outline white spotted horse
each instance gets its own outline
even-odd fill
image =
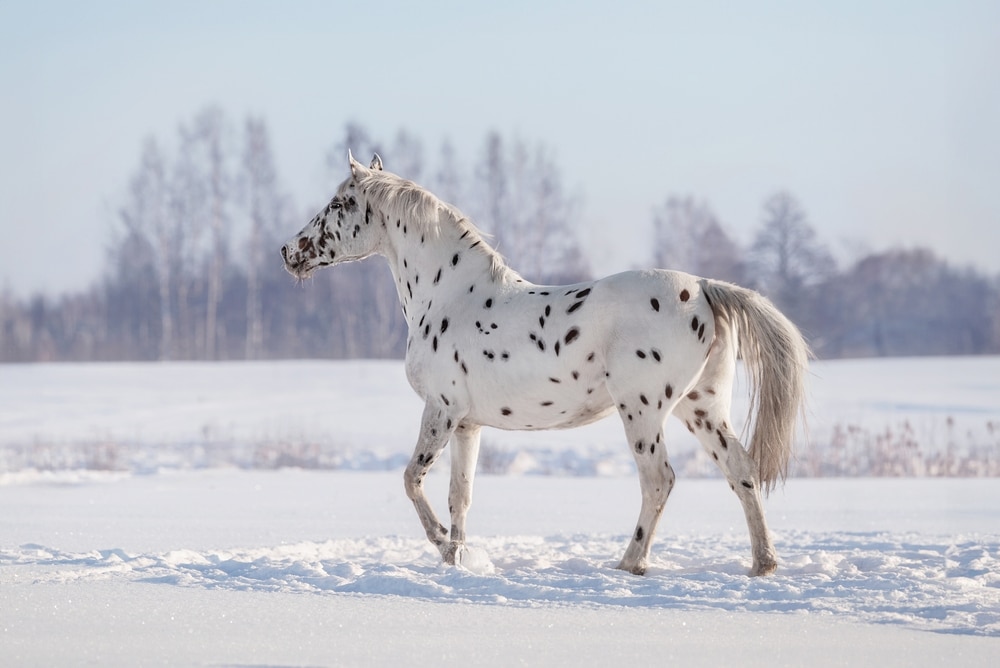
[[[638,469],[642,501],[637,524],[618,568],[637,574],[645,573],[655,529],[675,480],[663,438],[663,424],[671,413],[683,421],[718,465],[743,506],[751,540],[753,576],[774,572],[777,557],[765,521],[762,496],[786,475],[796,423],[802,409],[808,349],[796,327],[759,293],[730,284],[667,270],[631,271],[576,285],[546,286],[531,284],[509,267],[466,216],[421,187],[384,170],[377,154],[368,169],[349,156],[350,174],[329,203],[281,251],[287,271],[302,280],[318,268],[380,255],[388,259],[408,328],[405,368],[408,381],[425,403],[416,449],[404,473],[405,489],[429,538],[447,564],[461,563],[465,551],[466,517],[470,506],[482,425],[514,431],[568,428],[590,423],[618,411]],[[438,519],[424,494],[423,479],[450,441],[452,447],[449,497],[451,532]],[[730,411],[736,361],[741,356],[749,379],[753,434],[746,450],[732,427]]]

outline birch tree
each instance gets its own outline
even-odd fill
[[[174,352],[174,322],[172,309],[174,253],[174,231],[168,208],[169,198],[165,158],[156,141],[151,138],[144,143],[139,166],[129,185],[128,199],[120,214],[125,231],[119,251],[120,271],[131,279],[142,275],[142,260],[149,257],[151,267],[155,272],[158,289],[158,313],[159,317],[158,356],[159,360],[170,360]],[[135,333],[143,339],[151,335],[147,330],[144,334],[141,330]]]
[[[277,247],[277,224],[283,220],[284,199],[278,191],[277,173],[266,124],[261,118],[248,117],[245,123],[241,181],[245,211],[249,222],[246,259],[246,329],[245,358],[258,359],[264,355],[264,320],[261,270],[266,264],[266,254],[272,247]]]

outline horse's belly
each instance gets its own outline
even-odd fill
[[[542,383],[522,384],[518,387],[498,383],[492,388],[482,387],[471,392],[471,408],[469,420],[479,424],[509,430],[536,430],[572,428],[585,425],[601,419],[614,412],[613,402],[603,382],[588,384],[585,379],[559,378],[553,376]]]

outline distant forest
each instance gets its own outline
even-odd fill
[[[283,271],[277,252],[281,243],[304,225],[323,202],[297,203],[282,188],[264,119],[251,117],[236,122],[218,108],[207,108],[181,124],[175,137],[146,140],[108,236],[105,271],[97,282],[67,295],[21,299],[0,291],[0,361],[223,360],[293,358],[394,358],[403,356],[406,333],[390,273],[383,262],[372,260],[321,272],[301,286]],[[1000,278],[953,266],[926,247],[874,252],[842,268],[810,224],[805,208],[791,192],[763,193],[758,227],[748,247],[734,239],[706,202],[692,195],[665,193],[661,203],[650,202],[652,229],[647,264],[732,281],[762,291],[798,324],[820,358],[1000,353]],[[535,283],[567,283],[592,277],[574,222],[582,216],[581,199],[568,192],[549,146],[488,132],[474,159],[465,163],[448,140],[432,151],[405,129],[389,139],[374,137],[360,124],[348,124],[326,155],[332,184],[344,179],[347,148],[366,158],[379,151],[390,170],[417,182],[461,209],[489,234],[513,267]]]

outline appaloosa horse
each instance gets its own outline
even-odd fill
[[[466,216],[417,185],[385,171],[377,155],[367,169],[349,156],[350,173],[327,206],[280,250],[287,270],[301,280],[317,268],[381,255],[388,259],[409,331],[405,365],[408,381],[425,403],[416,449],[404,473],[405,488],[429,538],[447,563],[460,563],[465,549],[465,529],[483,425],[510,430],[537,430],[576,427],[618,411],[637,466],[642,499],[638,522],[618,568],[637,574],[645,573],[655,529],[675,480],[663,438],[663,423],[672,413],[685,423],[716,462],[743,506],[751,540],[753,576],[773,573],[778,563],[765,521],[761,495],[786,474],[796,422],[802,409],[808,349],[796,327],[759,293],[726,283],[667,270],[632,271],[569,286],[535,286],[511,270]],[[425,497],[422,480],[450,440],[452,448],[449,500],[451,530],[441,524]],[[754,427],[749,449],[745,449],[731,426],[730,409],[737,355],[742,358],[749,378]]]

